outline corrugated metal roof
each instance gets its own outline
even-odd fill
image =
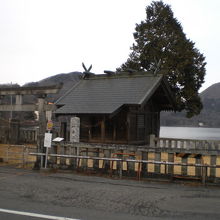
[[[132,74],[124,74],[122,75],[118,74],[111,76],[96,75],[92,77],[87,79],[83,79],[76,85],[65,95],[58,100],[56,104],[61,107],[55,111],[58,114],[110,114],[115,112],[119,108],[123,105],[141,105],[146,99],[150,98],[152,94],[160,84],[162,79],[162,75],[154,75],[147,73],[140,73],[136,74],[134,73]]]

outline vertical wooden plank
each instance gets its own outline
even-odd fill
[[[204,164],[210,165],[209,164],[211,163],[210,159],[211,161],[211,156],[207,155],[205,155],[202,157],[203,163]],[[207,176],[210,176],[210,169],[208,166],[207,171]]]
[[[168,162],[168,153],[164,152],[161,152],[161,161],[166,162]],[[168,172],[168,168],[167,170],[168,166],[165,164],[163,165],[161,165],[161,173],[163,174],[167,174]]]
[[[193,166],[188,166],[187,173],[187,175],[192,176],[196,176],[196,175],[195,172],[196,174],[195,167]],[[195,164],[196,163],[196,159],[192,157],[189,157],[187,162],[190,164]]]
[[[147,169],[148,167],[148,172],[153,173],[154,171],[154,166],[155,168],[154,164],[148,164]],[[152,160],[153,161],[155,157],[153,152],[148,152],[148,160]]]
[[[92,159],[88,159],[87,162],[87,168],[90,169],[94,169],[94,161],[96,161]],[[88,149],[88,156],[89,156],[93,157],[94,155],[94,151],[89,148]]]

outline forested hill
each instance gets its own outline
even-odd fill
[[[81,72],[71,72],[69,73],[63,73],[59,74],[49,77],[37,82],[31,82],[24,85],[25,86],[43,86],[54,85],[58,84],[63,83],[63,87],[62,88],[58,94],[54,94],[48,95],[47,101],[53,102],[66,93],[73,85],[79,81],[82,74]]]
[[[201,98],[204,99],[220,99],[220,83],[217,83],[213,84],[213,85],[209,87],[200,94]]]
[[[161,125],[172,126],[197,126],[202,125],[206,127],[220,127],[220,83],[216,83],[209,87],[200,94],[201,100],[202,98],[203,108],[201,114],[190,119],[185,118],[185,116],[184,112],[178,113],[174,113],[168,112],[162,113],[161,120]]]

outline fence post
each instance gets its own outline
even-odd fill
[[[150,136],[150,147],[155,148],[155,136],[156,135],[152,134]]]
[[[202,184],[205,185],[206,183],[207,170],[207,166],[204,165],[202,168]]]
[[[99,160],[93,160],[93,166],[94,170],[98,170],[99,168]],[[101,149],[98,148],[93,149],[95,150],[93,153],[94,157],[99,157],[99,150]]]
[[[104,172],[108,173],[106,172],[110,169],[111,163],[110,161],[104,161],[103,164]],[[109,158],[111,157],[111,150],[109,149],[104,149],[104,157]]]
[[[197,166],[196,168],[195,166],[195,174],[198,178],[199,177],[202,175],[202,168]],[[196,160],[196,164],[201,164],[201,160],[202,161],[200,157],[197,157]]]
[[[23,168],[25,167],[25,146],[23,144],[22,149],[23,147],[22,156]]]
[[[122,172],[123,166],[123,162],[124,161],[120,160],[119,167],[119,176],[121,180],[122,178]]]
[[[168,174],[173,175],[174,171],[174,165],[168,165]],[[168,162],[174,162],[174,153],[168,153]]]
[[[6,159],[7,163],[9,163],[9,157],[11,145],[10,147],[10,144],[7,148]]]
[[[215,181],[216,175],[216,168],[212,167],[210,169],[210,176],[213,180],[214,181]],[[215,155],[211,155],[210,158],[211,156],[210,161],[210,165],[216,165],[216,160],[217,156]]]
[[[182,166],[181,169],[181,174],[185,176],[189,173],[187,173],[188,167],[186,166]],[[182,163],[187,163],[188,159],[187,157],[182,157]]]
[[[144,178],[145,177],[148,169],[146,168],[148,168],[148,164],[146,163],[142,163],[141,170],[141,174]],[[142,155],[142,160],[148,160],[148,152],[144,152],[143,150]]]

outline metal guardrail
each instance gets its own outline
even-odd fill
[[[120,162],[119,175],[121,179],[122,177],[122,163],[125,162],[129,162],[138,163],[138,167],[137,176],[139,180],[140,178],[140,172],[141,172],[140,168],[140,164],[144,163],[147,164],[154,164],[165,165],[165,174],[167,174],[167,168],[169,165],[174,166],[184,166],[201,167],[202,169],[202,177],[201,179],[203,184],[205,184],[207,175],[207,169],[210,168],[220,168],[220,165],[199,164],[193,163],[180,163],[165,161],[144,160],[140,160],[125,158],[110,158],[102,157],[86,156],[74,155],[54,154],[48,154],[48,156],[53,157],[72,158],[78,159],[78,160],[82,159],[101,160],[113,162],[113,161]],[[46,153],[29,153],[29,155],[42,156],[46,156]],[[112,164],[110,168],[112,172],[113,166],[113,165]],[[78,163],[76,164],[79,164],[79,160]]]

